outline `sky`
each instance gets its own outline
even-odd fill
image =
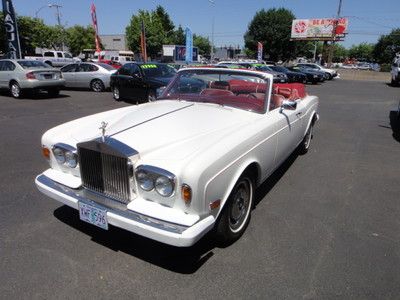
[[[91,24],[90,6],[93,1],[96,5],[99,30],[99,34],[119,34],[124,33],[132,14],[136,14],[139,9],[152,10],[158,5],[163,6],[176,26],[190,27],[194,33],[211,38],[212,34],[212,24],[214,18],[214,45],[219,46],[244,46],[243,36],[247,29],[248,25],[258,10],[282,7],[291,10],[297,18],[330,18],[336,16],[338,8],[339,0],[271,0],[267,1],[253,0],[118,0],[12,0],[17,14],[22,15],[42,18],[47,25],[56,25],[56,9],[47,7],[48,3],[61,5],[61,23],[68,27],[77,24],[85,26]],[[342,0],[342,6],[341,17],[349,17],[349,33],[342,45],[348,48],[361,42],[376,43],[381,34],[388,34],[394,28],[400,28],[400,7],[399,0]]]

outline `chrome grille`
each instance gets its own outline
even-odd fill
[[[127,157],[118,153],[113,149],[107,148],[110,146],[97,142],[78,143],[78,151],[80,170],[82,183],[85,188],[105,195],[106,196],[127,204],[130,200],[129,168]]]

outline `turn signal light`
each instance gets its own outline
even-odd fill
[[[192,196],[192,191],[189,185],[185,184],[183,184],[181,189],[182,199],[186,202],[184,203],[189,204],[191,202]]]
[[[221,203],[221,200],[219,199],[217,200],[216,200],[210,203],[210,205],[209,205],[211,210],[213,210],[219,207]]]
[[[26,78],[29,79],[36,79],[36,78],[33,72],[29,72],[27,73],[26,74]]]
[[[42,153],[45,158],[49,160],[50,158],[50,150],[48,148],[44,147],[42,147]]]

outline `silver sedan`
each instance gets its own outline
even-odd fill
[[[5,59],[0,61],[0,88],[9,90],[14,98],[21,98],[26,91],[46,90],[53,97],[58,95],[61,88],[64,86],[65,82],[60,71],[40,61],[19,59],[17,60]]]
[[[75,63],[67,65],[61,68],[61,71],[66,82],[66,87],[77,88],[89,88],[96,92],[102,92],[110,87],[110,76],[117,70],[109,65],[102,63],[98,63],[86,62],[84,63]]]

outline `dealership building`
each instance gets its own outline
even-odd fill
[[[104,49],[114,50],[123,51],[128,50],[126,36],[125,34],[111,34],[107,35],[99,35],[99,36],[104,47]]]

